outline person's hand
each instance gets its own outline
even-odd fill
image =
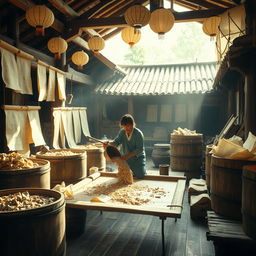
[[[106,149],[109,144],[109,141],[105,141],[103,144],[103,148]]]
[[[122,155],[120,158],[125,161],[130,158],[129,157],[126,153],[126,155]]]

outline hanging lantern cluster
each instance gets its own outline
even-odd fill
[[[36,35],[44,36],[44,29],[49,27],[53,24],[54,20],[54,15],[52,11],[50,9],[43,5],[35,5],[28,9],[27,8],[26,14],[25,16],[28,23],[32,26],[36,28]]]
[[[91,50],[96,53],[97,53],[102,50],[103,50],[105,46],[105,42],[104,39],[99,36],[95,36],[91,37],[88,41],[88,45],[90,49]]]
[[[149,23],[151,29],[156,33],[158,33],[159,37],[159,38],[163,38],[164,34],[169,31],[170,31],[174,24],[175,20],[173,13],[169,10],[164,8],[160,8],[155,10],[151,13],[151,17]]]
[[[216,36],[221,19],[219,16],[214,16],[209,18],[208,18],[204,20],[202,28],[204,33],[207,35],[211,36],[212,37]]]
[[[55,58],[58,59],[60,59],[62,53],[66,52],[68,46],[66,41],[63,38],[59,37],[54,37],[49,40],[47,45],[49,50],[53,53]]]
[[[128,25],[136,28],[139,29],[144,26],[148,24],[150,19],[150,12],[146,7],[139,5],[133,5],[125,11],[124,16],[125,20]]]
[[[127,27],[123,29],[121,33],[121,36],[124,42],[128,43],[131,47],[138,42],[141,38],[141,31],[133,27]]]
[[[88,63],[89,59],[88,53],[87,55],[84,51],[78,51],[74,53],[73,52],[71,59],[74,64],[78,66],[76,67],[80,70],[84,69],[83,68],[83,65],[86,65]]]

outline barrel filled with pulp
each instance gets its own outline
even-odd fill
[[[59,149],[57,150],[53,149],[48,152],[44,153],[44,154],[40,152],[35,155],[39,159],[44,159],[50,161],[51,171],[51,187],[53,187],[57,184],[61,184],[62,181],[64,181],[66,185],[73,184],[85,178],[87,174],[87,154],[85,151],[77,149]]]
[[[40,159],[29,159],[32,163],[33,161],[34,166],[29,168],[9,169],[0,169],[0,189],[19,188],[25,187],[44,188],[50,188],[50,165],[49,161]]]
[[[64,197],[61,193],[49,189],[29,188],[19,188],[15,189],[0,190],[0,224],[1,228],[0,237],[0,241],[1,255],[18,256],[64,256],[66,250],[65,227],[65,202]],[[43,200],[42,197],[48,202],[35,208],[29,208],[29,205],[38,204]],[[26,209],[22,209],[20,205],[26,203]],[[5,202],[11,201],[10,206]],[[36,195],[37,199],[30,199]],[[19,205],[19,210],[17,209],[17,205]]]

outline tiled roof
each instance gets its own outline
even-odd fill
[[[144,66],[138,65],[134,66],[120,66],[125,72],[127,76],[121,77],[117,75],[106,81],[96,86],[95,91],[96,94],[111,95],[163,95],[184,94],[205,93],[213,90],[213,84],[216,73],[216,62],[205,62],[203,63],[175,64],[169,65],[148,65]]]

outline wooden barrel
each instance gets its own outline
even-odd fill
[[[65,203],[64,196],[59,192],[47,189],[25,188],[17,188],[19,189],[0,190],[0,196],[8,195],[14,193],[28,191],[30,194],[53,197],[57,200],[45,206],[27,210],[9,212],[0,211],[0,224],[1,228],[0,237],[0,241],[1,255],[15,256],[19,255],[20,256],[64,256],[66,251],[65,226]]]
[[[86,151],[87,153],[87,176],[89,176],[89,169],[92,167],[98,167],[98,170],[101,171],[105,171],[106,165],[106,159],[104,156],[104,148],[102,147],[95,147],[91,148],[85,145],[81,145],[76,146],[76,149],[80,149]]]
[[[171,170],[179,172],[185,172],[185,174],[188,179],[192,178],[196,178],[200,177],[201,172],[202,160],[202,144],[203,138],[202,134],[190,135],[181,135],[171,134],[171,144],[170,148],[171,156]]]
[[[71,151],[78,154],[67,156],[50,156],[38,153],[37,152],[36,157],[41,159],[45,159],[49,161],[51,166],[51,187],[53,187],[57,184],[59,184],[63,181],[64,181],[66,185],[73,184],[78,182],[86,177],[87,173],[87,154],[85,151],[77,149],[63,149],[59,150],[50,150],[50,152]]]
[[[39,165],[39,166],[32,168],[26,169],[4,170],[0,170],[0,189],[20,188],[24,187],[39,188],[50,188],[50,165],[49,161],[45,160],[35,159],[29,159],[31,160]]]
[[[226,217],[233,219],[241,219],[241,209],[242,187],[242,172],[243,166],[248,165],[255,163],[254,161],[226,159],[222,158],[212,155],[211,164],[211,186],[211,199],[212,209],[217,213]]]
[[[211,157],[212,153],[210,153],[211,149],[212,151],[213,145],[208,145],[206,146],[205,155],[205,168],[206,180],[206,184],[209,192],[210,190],[210,185],[211,169]]]
[[[159,167],[160,164],[170,164],[170,144],[154,144],[153,150],[152,153],[152,160],[155,166],[155,167]]]
[[[254,166],[244,166],[243,168],[242,189],[242,223],[244,232],[249,236],[254,239],[256,239],[256,165],[252,165]]]

